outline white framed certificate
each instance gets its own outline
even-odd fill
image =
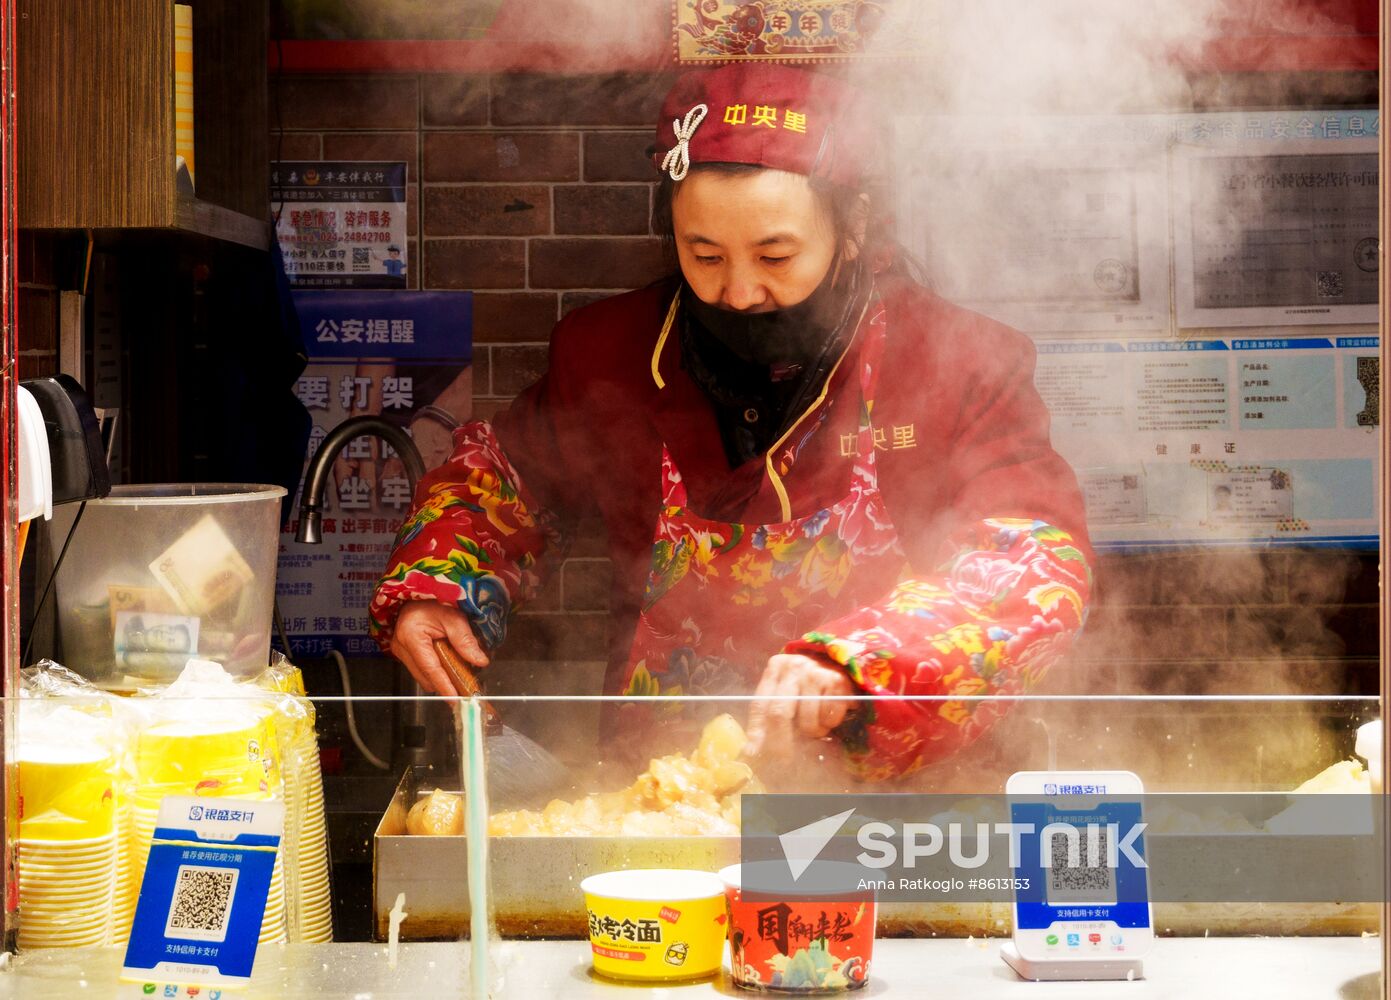
[[[1036,142],[940,142],[940,128],[900,126],[900,140],[914,151],[906,154],[905,179],[900,182],[900,237],[926,267],[930,284],[939,295],[1030,333],[1105,332],[1111,335],[1169,330],[1166,182],[1162,147],[1153,143],[1077,145]]]
[[[1223,145],[1177,144],[1173,151],[1174,289],[1179,328],[1369,324],[1377,323],[1379,249],[1378,238],[1378,166],[1375,140],[1345,139],[1335,142],[1315,140]]]

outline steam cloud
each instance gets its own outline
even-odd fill
[[[1227,0],[1043,0],[951,0],[892,0],[878,34],[901,50],[909,39],[918,58],[817,67],[849,77],[886,117],[915,115],[962,119],[992,117],[1025,124],[1012,150],[1006,136],[998,161],[977,152],[962,160],[950,146],[918,145],[927,155],[898,153],[883,164],[898,188],[883,207],[893,211],[907,203],[972,205],[1004,195],[1020,204],[1060,197],[1041,171],[1033,188],[1016,170],[1019,149],[1032,142],[1026,125],[1061,115],[1099,115],[1183,111],[1194,105],[1193,79],[1181,67],[1250,8]],[[1054,672],[1047,691],[1060,694],[1270,694],[1327,691],[1342,644],[1317,609],[1338,603],[1357,560],[1250,551],[1210,561],[1194,557],[1102,560],[1093,620],[1072,662]],[[1176,703],[1143,707],[1053,704],[1022,707],[976,748],[921,779],[926,788],[981,788],[1023,765],[1134,767],[1160,788],[1269,784],[1300,780],[1347,752],[1353,722],[1328,709],[1276,710],[1240,705],[1209,709]],[[654,43],[644,18],[617,16],[608,0],[582,0],[568,9],[563,24],[604,25],[586,37],[585,48],[601,64],[605,48],[638,57]],[[568,647],[562,634],[546,663],[502,665],[491,680],[499,693],[594,690],[595,674],[556,670],[549,659],[598,660],[605,651]],[[1264,33],[1316,31],[1307,5],[1281,0],[1260,8]],[[953,233],[949,259],[929,259],[929,277],[984,251],[985,233],[966,226]],[[571,66],[575,35],[537,20],[536,44],[554,46]],[[1244,613],[1243,603],[1260,604],[1275,590],[1306,603],[1287,615]],[[1027,299],[1028,267],[1001,267],[995,292]],[[606,89],[587,95],[584,76],[576,76],[570,98],[575,106],[605,98]],[[1167,592],[1162,613],[1154,610],[1156,587]]]
[[[898,48],[912,38],[920,58],[907,62],[856,62],[843,71],[886,116],[922,116],[926,122],[999,120],[989,145],[962,150],[899,127],[895,156],[887,163],[900,227],[916,220],[904,206],[929,205],[948,231],[928,243],[928,280],[959,288],[964,263],[994,256],[992,299],[1028,302],[1037,290],[1028,263],[1000,253],[1001,233],[970,222],[975,210],[1003,202],[1020,208],[1062,200],[1055,155],[1040,138],[1050,117],[1184,112],[1228,89],[1228,81],[1209,76],[1198,95],[1184,63],[1199,62],[1206,44],[1242,28],[1249,9],[1226,0],[1147,0],[1119,5],[1095,0],[1052,0],[1042,3],[983,0],[971,3],[894,3],[880,32]],[[1344,643],[1323,612],[1341,601],[1359,562],[1353,555],[1253,549],[1232,553],[1102,559],[1092,620],[1071,662],[1057,669],[1046,686],[1048,694],[1289,695],[1342,693]],[[1288,788],[1350,752],[1354,719],[1347,704],[1129,703],[1023,705],[961,760],[947,762],[919,781],[924,787],[978,789],[1020,767],[1122,767],[1137,770],[1155,789]],[[1260,33],[1317,33],[1329,29],[1309,6],[1284,0],[1261,9]],[[1263,94],[1264,106],[1300,107],[1303,93]],[[914,233],[900,229],[899,237],[912,246]],[[1164,174],[1161,151],[1152,169]]]

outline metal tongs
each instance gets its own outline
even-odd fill
[[[496,709],[483,699],[487,753],[486,769],[490,801],[499,805],[520,806],[547,800],[568,783],[568,771],[553,755],[535,741],[504,724]],[[447,640],[442,638],[434,640],[434,648],[442,664],[460,690],[470,697],[482,697],[482,688],[472,670]]]

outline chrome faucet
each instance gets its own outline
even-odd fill
[[[388,443],[402,457],[412,499],[419,482],[425,474],[424,462],[412,439],[406,431],[376,416],[360,416],[345,420],[327,434],[306,469],[296,541],[310,544],[322,544],[322,500],[333,460],[347,443],[360,436],[374,436]],[[435,751],[443,737],[443,725],[430,725],[425,692],[417,683],[404,719],[399,720],[402,745],[397,748],[396,763],[406,762],[419,766],[434,763]]]
[[[359,416],[343,421],[327,434],[306,469],[305,484],[301,494],[300,518],[296,538],[299,543],[322,544],[322,500],[332,462],[338,452],[352,440],[361,436],[374,436],[388,443],[402,458],[412,498],[420,480],[425,474],[423,459],[407,431],[376,416]]]

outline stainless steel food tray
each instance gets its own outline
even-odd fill
[[[589,874],[615,869],[675,867],[714,871],[739,859],[739,839],[730,837],[505,837],[490,840],[491,891],[496,929],[506,938],[582,938],[588,933],[580,881]],[[405,893],[408,917],[400,929],[404,940],[453,939],[468,935],[469,914],[466,837],[406,835],[405,816],[423,789],[434,787],[430,774],[406,770],[374,834],[374,929],[378,941],[386,938],[389,912],[398,893]],[[1169,935],[1352,935],[1377,932],[1379,915],[1376,903],[1156,903],[1154,909],[1156,931]],[[879,935],[889,937],[1004,937],[1011,932],[1011,904],[924,902],[886,904],[880,907]],[[1322,850],[1338,850],[1337,844],[1323,844]]]

